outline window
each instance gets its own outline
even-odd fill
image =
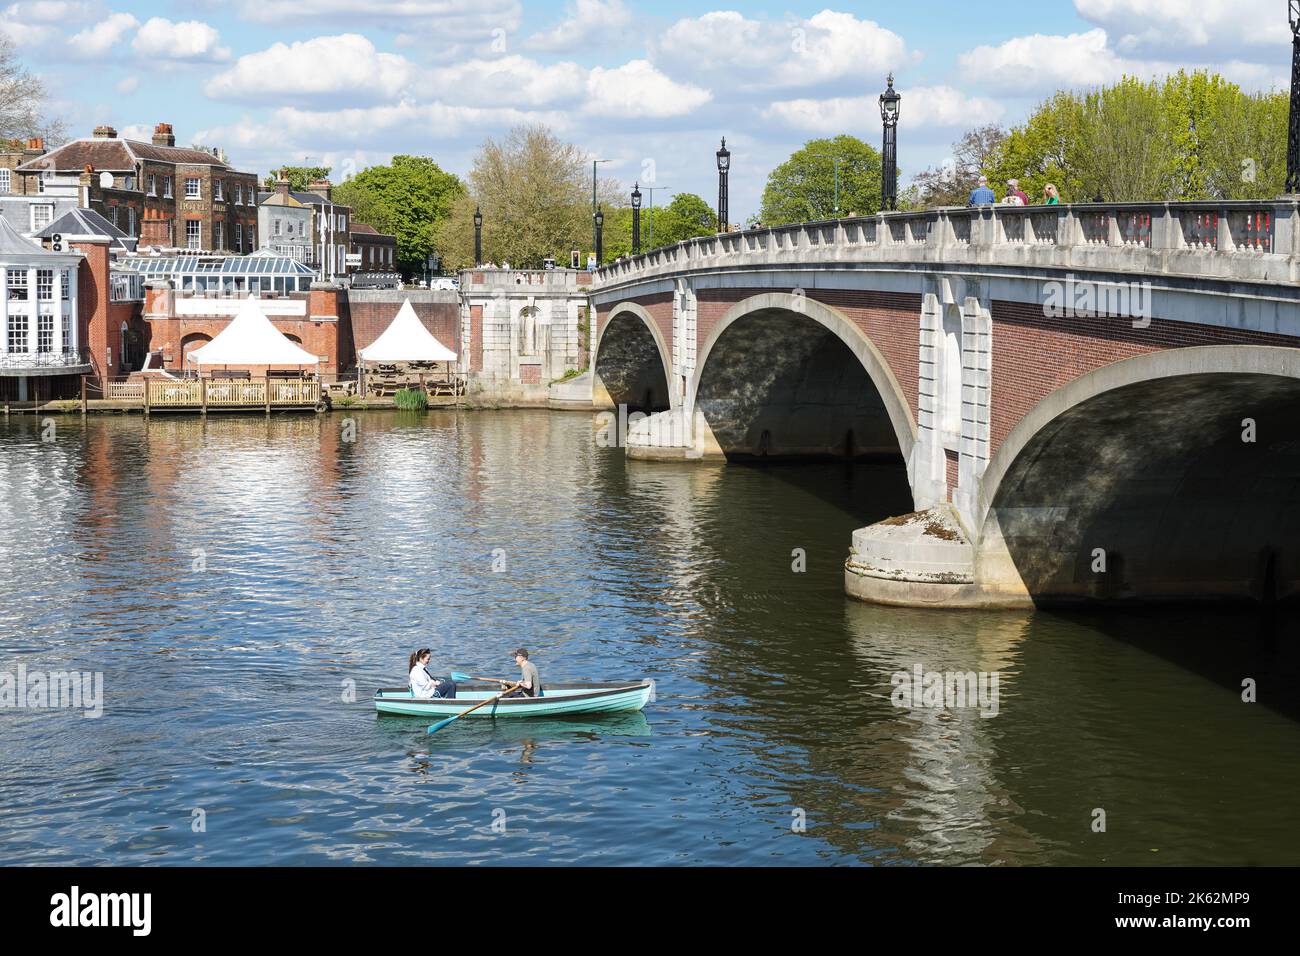
[[[215,200],[220,201],[224,201],[224,181],[219,179],[214,182]]]
[[[172,177],[168,175],[163,177],[164,191],[164,198],[172,198],[173,195],[172,190]]]
[[[148,179],[148,196],[153,197],[157,196],[156,189],[156,174],[149,174]]]
[[[4,168],[0,170],[0,193],[9,193],[11,190],[11,170]]]
[[[54,206],[50,204],[34,204],[31,208],[31,228],[33,232],[41,231],[50,224],[53,218]]]
[[[241,223],[235,223],[235,247],[238,252],[243,252],[243,228]]]
[[[282,232],[282,223],[280,219],[273,219],[273,236],[280,236]]]
[[[37,353],[47,353],[53,351],[53,340],[54,316],[49,313],[42,313],[37,318]]]
[[[28,352],[28,318],[26,314],[15,314],[11,313],[9,318],[7,348],[9,353],[16,353],[21,354]]]
[[[48,176],[48,171],[43,171],[37,175],[37,190],[38,194],[43,194],[46,190],[46,180]]]
[[[9,301],[26,301],[28,297],[28,274],[26,269],[9,269],[7,283]]]
[[[37,289],[39,301],[53,301],[54,274],[53,270],[43,269],[37,271]]]
[[[224,235],[224,221],[218,221],[214,223],[214,249],[221,250],[225,248]]]
[[[132,236],[136,236],[136,211],[134,207],[128,207],[128,235]]]
[[[70,313],[64,312],[61,317],[61,338],[63,351],[67,352],[73,350],[73,344],[71,338],[71,334]]]
[[[201,198],[200,182],[199,178],[191,177],[185,179],[185,199],[197,199]]]
[[[242,183],[235,183],[235,205],[243,205],[243,188]]]
[[[63,268],[60,273],[61,296],[65,301],[69,298],[70,278],[69,270]]]
[[[248,228],[248,246],[251,253],[256,247],[256,236],[254,227],[250,224]]]
[[[202,249],[201,238],[202,222],[199,220],[186,220],[186,246],[190,249]]]

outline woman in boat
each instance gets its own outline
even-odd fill
[[[506,698],[525,697],[535,697],[543,695],[538,669],[529,659],[529,652],[521,647],[512,653],[516,663],[521,669],[521,675],[518,688],[504,695]]]
[[[431,656],[431,649],[418,649],[409,656],[409,681],[413,697],[420,699],[452,699],[456,697],[457,687],[454,681],[447,679],[439,680],[430,675],[427,669]]]

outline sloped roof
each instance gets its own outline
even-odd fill
[[[306,208],[304,204],[291,195],[284,195],[274,192],[265,198],[259,200],[259,205],[278,206],[282,206],[294,208]]]
[[[208,343],[190,352],[188,358],[199,365],[252,365],[285,366],[318,365],[319,359],[285,337],[270,321],[261,310],[257,299],[250,297],[244,300],[240,310],[227,327]]]
[[[16,256],[26,258],[37,256],[48,256],[61,259],[66,259],[66,255],[47,250],[36,241],[23,236],[6,218],[0,216],[0,259]]]
[[[49,239],[56,235],[104,235],[113,240],[112,246],[130,251],[135,248],[136,240],[114,225],[97,211],[81,207],[70,209],[35,236],[39,239]]]
[[[159,146],[134,140],[89,138],[74,140],[18,166],[21,171],[52,169],[59,171],[78,171],[89,165],[98,171],[134,172],[136,160],[141,159],[172,164],[205,165],[234,171],[232,167],[211,153],[192,148]]]
[[[410,301],[406,299],[393,320],[381,335],[370,345],[361,350],[360,354],[363,361],[374,362],[418,361],[456,362],[459,357],[430,334],[412,308]]]

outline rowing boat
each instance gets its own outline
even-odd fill
[[[521,717],[550,717],[583,714],[587,715],[639,711],[654,698],[654,681],[619,683],[576,683],[545,686],[541,697],[506,698],[467,714],[467,718],[486,717],[516,718]],[[416,699],[409,688],[379,688],[373,697],[376,712],[433,719],[455,717],[473,706],[501,693],[501,687],[484,684],[460,685],[455,699]]]

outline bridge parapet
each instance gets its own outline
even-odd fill
[[[1135,273],[1273,283],[1300,282],[1300,210],[1294,198],[1268,201],[1245,201],[958,207],[789,225],[691,239],[601,267],[594,275],[594,291],[692,272],[719,269],[803,265],[820,268],[839,263],[910,263]]]

